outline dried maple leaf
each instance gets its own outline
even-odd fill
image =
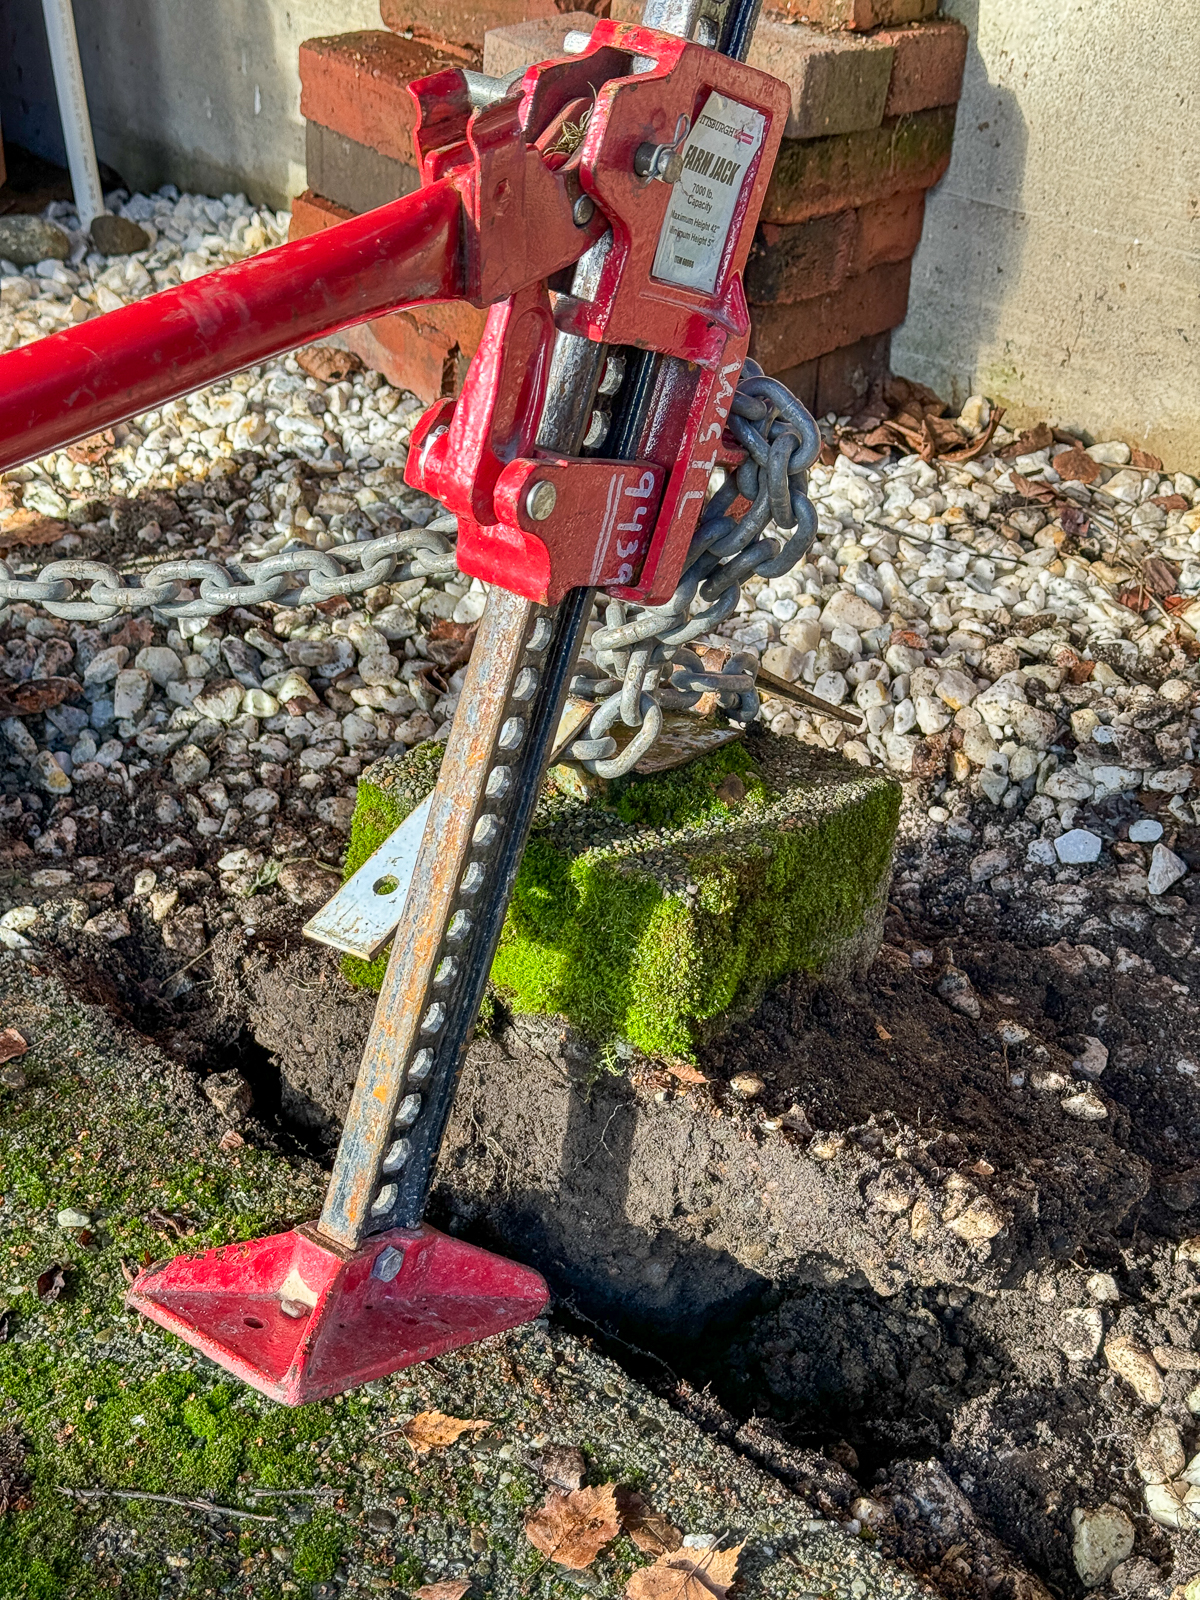
[[[307,375],[321,382],[332,383],[338,382],[361,368],[363,364],[357,355],[330,345],[313,345],[296,353],[297,364]]]
[[[28,1049],[28,1043],[18,1030],[10,1027],[0,1031],[0,1064],[13,1060],[25,1054]]]
[[[465,1420],[436,1411],[420,1412],[402,1427],[401,1431],[410,1444],[419,1452],[452,1444],[465,1432],[480,1432],[490,1426],[489,1420]]]
[[[1055,442],[1053,431],[1045,422],[1040,422],[1033,427],[1022,432],[1011,444],[1004,447],[997,452],[1002,460],[1010,460],[1048,448]]]
[[[616,1499],[616,1484],[611,1483],[595,1488],[582,1488],[566,1494],[552,1490],[543,1505],[531,1514],[525,1524],[526,1536],[540,1552],[560,1565],[573,1570],[581,1570],[591,1565],[603,1547],[616,1537],[620,1530]]]
[[[424,1585],[414,1591],[416,1600],[461,1600],[471,1587],[470,1580],[447,1580]]]
[[[1054,469],[1063,481],[1076,481],[1086,484],[1094,482],[1099,477],[1100,467],[1086,452],[1083,447],[1070,449],[1057,455],[1053,461]]]
[[[8,519],[0,530],[0,547],[33,546],[53,543],[72,530],[69,524],[30,510],[20,510]]]
[[[706,1083],[710,1081],[705,1075],[694,1068],[684,1063],[676,1063],[668,1066],[667,1071],[680,1082],[691,1085],[697,1085]]]
[[[112,429],[107,429],[67,447],[65,452],[69,459],[78,464],[93,465],[99,463],[115,447],[115,437]]]
[[[625,1591],[626,1600],[725,1600],[737,1576],[738,1559],[743,1546],[739,1544],[724,1551],[679,1550],[661,1555],[654,1565],[635,1572],[628,1581]]]
[[[618,1503],[623,1527],[637,1547],[645,1553],[655,1556],[672,1553],[682,1546],[682,1534],[665,1517],[651,1506],[644,1496],[636,1491],[624,1489],[618,1492]]]

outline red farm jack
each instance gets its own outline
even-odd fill
[[[540,64],[512,82],[449,69],[416,83],[421,190],[378,210],[0,357],[0,469],[27,460],[311,339],[409,304],[463,298],[491,310],[459,401],[435,404],[413,433],[406,476],[458,515],[458,567],[494,585],[469,666],[321,1217],[315,1224],[147,1269],[132,1288],[129,1303],[268,1395],[290,1404],[327,1396],[536,1317],[549,1298],[538,1274],[437,1232],[422,1221],[436,1157],[597,587],[619,600],[659,605],[675,596],[716,461],[746,461],[724,435],[750,332],[741,274],[789,108],[787,87],[744,63],[758,0],[650,0],[643,26],[600,22],[577,54]],[[63,616],[96,616],[92,606],[220,609],[230,581],[208,562],[167,564],[147,587],[115,588],[109,568],[72,560],[23,585],[0,566],[0,597],[34,599]],[[742,442],[762,471],[758,521],[796,527],[797,479],[816,454],[816,431],[793,401],[786,426]],[[236,604],[277,599],[294,570],[282,556],[259,564]],[[336,568],[325,594],[382,580],[375,571],[339,588]],[[200,600],[178,597],[186,580],[200,580]],[[91,580],[90,601],[71,598],[79,580]]]

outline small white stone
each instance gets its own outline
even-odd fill
[[[1108,1366],[1130,1385],[1141,1400],[1152,1407],[1160,1405],[1164,1396],[1161,1373],[1150,1352],[1141,1342],[1129,1335],[1112,1335],[1106,1340],[1104,1348]]]
[[[148,672],[135,668],[125,668],[117,673],[114,685],[113,698],[114,714],[118,720],[131,720],[138,717],[144,708],[152,690],[152,681]]]
[[[84,682],[98,684],[112,682],[129,659],[129,652],[124,646],[112,646],[98,652],[84,671]]]
[[[822,699],[834,705],[841,705],[846,699],[848,687],[845,677],[839,672],[832,671],[822,674],[813,685],[813,692]]]
[[[822,628],[829,633],[838,625],[845,624],[859,633],[880,627],[885,622],[881,612],[851,591],[841,590],[830,598],[821,615]]]
[[[1119,1301],[1119,1291],[1114,1277],[1107,1273],[1097,1272],[1089,1277],[1087,1281],[1087,1289],[1091,1298],[1098,1303],[1115,1303]]]
[[[1076,1571],[1085,1587],[1094,1588],[1105,1582],[1115,1567],[1132,1553],[1135,1540],[1135,1529],[1127,1515],[1117,1507],[1107,1503],[1093,1510],[1076,1509],[1073,1514],[1074,1537],[1073,1558]]]
[[[1056,864],[1057,858],[1053,841],[1044,839],[1034,839],[1027,848],[1026,859],[1031,866],[1052,866]]]
[[[162,687],[180,678],[183,672],[181,660],[174,650],[161,646],[148,646],[139,651],[135,659],[135,666],[148,674],[155,685]]]
[[[193,707],[203,715],[223,723],[231,723],[241,714],[244,689],[240,683],[232,679],[208,680],[193,701]]]
[[[1089,864],[1095,862],[1100,856],[1102,844],[1101,838],[1088,830],[1076,828],[1061,835],[1053,841],[1056,854],[1060,862],[1067,864]]]
[[[1100,1348],[1104,1333],[1103,1313],[1093,1307],[1067,1309],[1063,1314],[1057,1339],[1058,1346],[1069,1360],[1085,1361],[1094,1359]]]
[[[72,784],[70,778],[59,763],[57,756],[49,751],[40,751],[32,763],[35,777],[42,788],[50,795],[64,795],[72,792]]]
[[[1132,824],[1129,829],[1129,839],[1136,843],[1153,843],[1161,839],[1163,834],[1163,825],[1153,818],[1142,818]]]
[[[1080,1056],[1072,1062],[1073,1070],[1082,1076],[1094,1081],[1102,1075],[1108,1063],[1108,1050],[1101,1040],[1093,1036],[1083,1035],[1084,1048]]]
[[[1126,466],[1131,458],[1131,451],[1128,445],[1120,441],[1100,442],[1087,448],[1085,453],[1098,464],[1115,468]]]
[[[245,691],[242,698],[242,711],[246,714],[260,718],[265,718],[279,714],[280,704],[276,697],[261,688],[250,688]]]
[[[206,754],[198,746],[189,743],[182,746],[174,752],[171,758],[172,775],[175,782],[183,788],[199,783],[209,775],[211,764]]]
[[[1183,877],[1188,869],[1186,863],[1164,845],[1160,843],[1155,843],[1147,879],[1147,891],[1153,895],[1160,895]]]
[[[64,1209],[57,1214],[56,1221],[59,1228],[66,1229],[81,1229],[91,1227],[91,1217],[75,1209]]]
[[[1075,1119],[1085,1121],[1099,1121],[1107,1117],[1107,1107],[1091,1087],[1065,1098],[1060,1103],[1064,1112]]]

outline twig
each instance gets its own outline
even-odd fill
[[[332,1486],[316,1486],[318,1487],[302,1488],[279,1489],[260,1487],[255,1487],[246,1491],[250,1496],[256,1499],[271,1497],[318,1497],[322,1495],[336,1495],[338,1491]]]
[[[263,1523],[274,1523],[278,1521],[276,1517],[219,1505],[199,1500],[170,1495],[130,1490],[72,1488],[60,1485],[56,1487],[58,1492],[69,1498],[84,1500],[111,1498],[132,1501],[154,1502],[207,1513]]]
[[[827,701],[807,690],[760,668],[756,675],[757,683],[768,690],[773,697],[788,699],[817,709],[827,716],[835,718],[851,725],[860,732],[864,724],[861,717]]]

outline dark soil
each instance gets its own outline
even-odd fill
[[[1157,1415],[1097,1356],[1069,1362],[1060,1347],[1064,1311],[1097,1305],[1088,1278],[1111,1273],[1119,1299],[1099,1304],[1106,1332],[1133,1334],[1148,1346],[1200,1347],[1200,1270],[1174,1258],[1173,1243],[1200,1232],[1200,1086],[1189,952],[1170,954],[1157,934],[1187,928],[1195,915],[1183,897],[1139,931],[1088,916],[1105,892],[1100,871],[1080,890],[1073,925],[999,893],[965,892],[980,836],[905,847],[883,950],[866,980],[851,989],[792,980],[699,1058],[706,1084],[686,1084],[657,1060],[611,1061],[553,1018],[509,1018],[501,1004],[470,1050],[431,1208],[432,1221],[537,1266],[551,1283],[562,1320],[600,1339],[620,1361],[712,1431],[812,1496],[816,1461],[829,1462],[826,1513],[849,1519],[855,1493],[885,1508],[887,1545],[950,1597],[1082,1595],[1072,1560],[1072,1512],[1108,1502],[1121,1506],[1139,1531],[1129,1591],[1160,1600],[1200,1566],[1200,1538],[1164,1533],[1146,1517],[1133,1453]],[[257,1106],[245,1137],[331,1156],[375,1001],[345,982],[333,955],[301,940],[298,927],[328,885],[318,874],[285,894],[277,883],[254,891],[181,857],[155,869],[198,909],[198,955],[168,948],[149,912],[133,914],[135,933],[95,960],[95,942],[78,932],[80,888],[65,890],[52,944],[62,971],[202,1076],[237,1067],[252,1085]],[[127,896],[146,800],[118,818],[96,870]],[[1069,1116],[1059,1102],[1086,1085],[1075,1068],[1087,1036],[1103,1040],[1109,1063],[1094,1087],[1108,1114],[1092,1122]],[[1200,1372],[1167,1371],[1162,1411],[1180,1426],[1189,1455],[1200,1441],[1186,1400]],[[1001,1221],[992,1238],[955,1231],[948,1193],[993,1206]],[[980,1016],[962,1015],[937,993],[947,966],[967,973]],[[902,1508],[937,1505],[944,1538]],[[763,1079],[762,1093],[747,1100],[730,1081],[749,1072]],[[914,1200],[930,1208],[934,1225],[921,1234]],[[1034,1088],[1043,1073],[1059,1074],[1061,1088]]]

